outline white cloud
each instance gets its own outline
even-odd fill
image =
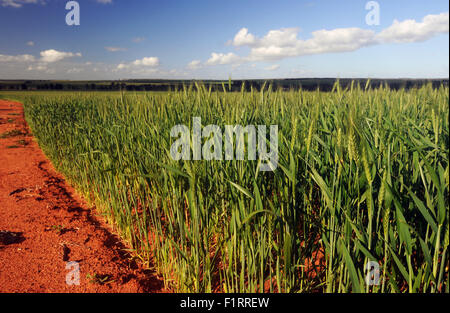
[[[194,70],[198,69],[202,67],[201,62],[200,60],[194,60],[190,62],[187,66],[188,69]]]
[[[49,50],[45,50],[40,53],[41,57],[37,59],[35,56],[27,54],[21,55],[0,55],[0,63],[6,63],[6,66],[10,66],[10,68],[14,68],[16,73],[26,70],[28,72],[52,74],[56,73],[58,71],[65,71],[64,69],[67,64],[63,63],[57,63],[56,67],[49,68],[49,65],[62,60],[69,57],[78,56],[82,55],[79,53],[62,52],[51,49]],[[67,73],[71,73],[69,70]],[[26,66],[22,65],[26,64]]]
[[[115,52],[124,51],[128,50],[126,48],[118,47],[114,47],[108,46],[110,47],[105,47],[105,51],[106,50],[110,52]]]
[[[10,63],[15,62],[33,62],[35,61],[35,57],[31,55],[26,54],[22,55],[18,55],[14,56],[10,55],[4,55],[0,54],[0,62],[6,62]]]
[[[299,28],[286,28],[278,30],[271,30],[263,38],[255,40],[251,46],[251,50],[247,60],[250,61],[258,61],[279,60],[284,58],[315,54],[353,51],[358,49],[375,43],[374,37],[375,33],[371,30],[365,30],[357,28],[342,28],[330,30],[320,30],[312,32],[312,37],[307,40],[298,39]]]
[[[44,73],[48,74],[52,74],[56,73],[56,71],[53,67],[52,69],[48,68],[47,64],[45,63],[36,63],[38,64],[28,66],[27,71],[43,72]]]
[[[125,69],[129,67],[129,65],[122,63],[118,65],[117,68],[119,70]]]
[[[112,0],[96,0],[96,2],[103,4],[111,4],[112,2]]]
[[[248,33],[248,29],[246,28],[242,28],[235,36],[232,42],[233,45],[236,46],[253,45],[256,41],[256,39],[254,35]]]
[[[207,60],[206,64],[209,65],[222,65],[234,63],[239,63],[240,59],[240,57],[235,54],[231,52],[227,54],[219,53],[214,53],[214,51],[211,55],[210,59]]]
[[[33,46],[36,44],[32,41],[28,41],[26,44],[29,46]]]
[[[449,33],[449,13],[448,12],[437,15],[428,15],[423,18],[422,22],[417,22],[411,19],[400,22],[395,19],[392,25],[377,35],[377,39],[382,42],[392,42],[396,43],[415,42],[419,42],[427,40],[441,33]]]
[[[127,69],[132,67],[136,68],[137,67],[151,68],[155,68],[159,66],[159,58],[155,57],[144,57],[144,58],[136,60],[130,63],[121,63],[117,65],[116,70],[122,70]]]
[[[366,46],[374,44],[374,31],[370,30],[365,30],[358,28],[339,28],[341,29],[327,30],[320,30],[312,33],[313,37],[310,39],[305,41],[301,41],[297,47],[298,51],[301,55],[326,53],[331,52],[343,52],[354,51]]]
[[[46,65],[47,64],[38,64],[36,65],[32,65],[28,66],[27,70],[30,71],[47,71],[48,69]]]
[[[264,47],[270,46],[287,47],[296,45],[297,39],[297,35],[299,31],[299,28],[283,28],[278,30],[271,30],[259,41],[258,46],[266,46]]]
[[[40,52],[41,57],[40,61],[47,63],[51,63],[60,61],[66,58],[75,57],[82,57],[81,53],[63,52],[52,49],[51,49]]]
[[[41,0],[0,0],[0,2],[1,6],[6,7],[20,8],[25,4],[36,4],[40,3],[41,4],[45,4],[45,1]]]
[[[156,57],[144,57],[144,58],[139,60],[135,60],[133,63],[133,65],[139,66],[143,66],[154,67],[159,66],[159,59]]]
[[[296,28],[283,28],[276,30],[270,30],[267,34],[260,38],[250,33],[247,28],[241,28],[229,43],[236,47],[246,46],[250,48],[250,53],[246,56],[239,56],[231,52],[227,54],[214,52],[206,62],[207,65],[231,64],[240,64],[244,62],[260,62],[281,60],[285,58],[327,53],[351,52],[368,46],[392,42],[398,43],[423,41],[431,38],[436,35],[449,32],[449,12],[436,15],[426,15],[420,23],[413,20],[408,20],[401,22],[395,20],[391,26],[377,34],[372,30],[357,28],[340,28],[328,30],[324,29],[311,32],[310,39],[300,39],[298,35],[300,30]]]

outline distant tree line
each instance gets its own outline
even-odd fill
[[[231,81],[209,80],[200,81],[188,80],[136,80],[114,81],[56,81],[34,80],[6,80],[0,81],[0,90],[44,90],[77,91],[157,91],[180,90],[184,88],[194,87],[196,82],[204,84],[207,88],[211,87],[213,91],[226,89],[228,91],[241,91],[244,83],[245,90],[249,91],[253,88],[255,90],[260,90],[264,87],[272,86],[273,90],[310,90],[331,91],[336,81],[336,78],[306,78],[304,79],[286,79],[264,80],[235,80]],[[442,85],[448,86],[448,79],[371,79],[369,84],[371,88],[376,88],[382,85],[397,90],[402,88],[409,89],[422,86],[430,82],[435,89]],[[354,84],[359,84],[363,89],[366,85],[368,79],[340,79],[339,81],[342,88],[347,88]]]

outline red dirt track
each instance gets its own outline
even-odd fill
[[[22,103],[0,100],[0,137],[11,131],[5,138],[0,138],[0,293],[40,293],[129,292],[163,292],[163,283],[152,270],[146,270],[138,260],[125,251],[126,246],[112,231],[110,227],[86,204],[55,170],[34,140],[24,118]],[[66,285],[66,275],[71,271],[66,269],[66,262],[79,261],[80,271],[80,285]]]

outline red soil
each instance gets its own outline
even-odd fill
[[[0,293],[10,292],[15,293],[35,292],[39,293],[100,292],[163,292],[163,284],[153,271],[147,269],[126,251],[127,247],[112,231],[109,227],[64,180],[56,171],[34,140],[25,121],[22,104],[13,102],[0,100],[0,137],[11,131],[15,131],[4,138],[0,138]],[[78,261],[80,268],[80,285],[66,285],[66,276],[71,271],[66,269],[66,262]]]

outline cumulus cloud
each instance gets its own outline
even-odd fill
[[[60,61],[66,58],[75,57],[82,57],[81,53],[63,52],[52,49],[51,49],[40,52],[41,57],[40,61],[47,63],[51,63]]]
[[[190,62],[187,66],[188,69],[194,70],[198,69],[202,67],[201,61],[199,60],[194,60]]]
[[[400,22],[395,19],[392,25],[378,34],[377,39],[381,42],[407,43],[412,42],[419,42],[427,40],[441,33],[449,33],[449,13],[447,12],[436,15],[428,15],[423,18],[422,22],[417,22],[411,19]]]
[[[38,72],[42,73],[53,74],[57,71],[63,70],[71,63],[59,63],[57,62],[67,58],[79,56],[77,57],[81,57],[81,53],[62,52],[52,49],[40,52],[40,58],[28,54],[18,55],[6,55],[0,54],[0,63],[6,64],[3,68],[14,68],[19,70],[21,69],[25,70],[29,72]],[[67,73],[76,73],[76,69],[71,71],[67,71]],[[57,65],[49,66],[56,63]]]
[[[285,58],[327,53],[351,52],[368,46],[389,43],[420,42],[431,38],[436,35],[449,32],[449,12],[436,15],[426,15],[420,23],[413,20],[408,20],[401,22],[395,20],[392,25],[377,34],[372,30],[357,28],[340,28],[329,30],[324,29],[311,32],[310,39],[299,39],[299,28],[283,28],[270,31],[262,37],[258,37],[250,33],[247,28],[241,28],[229,43],[236,47],[250,47],[250,53],[246,56],[239,56],[231,52],[226,54],[213,52],[210,58],[204,63],[208,65],[231,64],[239,64],[245,62],[260,62],[281,60]]]
[[[28,66],[27,70],[30,71],[48,71],[48,69],[46,65],[47,64],[35,64],[37,65],[32,65]]]
[[[0,54],[0,63],[6,63],[6,66],[13,66],[16,68],[22,68],[21,65],[27,65],[23,69],[28,71],[41,72],[49,74],[52,74],[59,70],[63,69],[66,64],[58,65],[49,68],[49,65],[67,58],[78,56],[80,57],[81,53],[62,52],[52,49],[48,50],[40,52],[40,58],[36,58],[35,56],[27,54],[19,55],[4,55]]]
[[[119,70],[125,69],[129,67],[129,65],[122,63],[118,65],[117,68]]]
[[[206,64],[209,65],[222,65],[234,63],[238,63],[240,61],[240,57],[235,54],[231,52],[227,54],[221,53],[216,53],[212,52],[211,57],[207,60]]]
[[[35,61],[35,57],[31,55],[27,54],[21,55],[14,55],[16,56],[10,55],[4,55],[0,54],[0,63],[3,62],[7,63],[20,62],[33,62]]]
[[[358,49],[375,43],[374,37],[375,33],[371,30],[365,30],[357,28],[342,28],[330,30],[320,30],[312,32],[312,37],[307,40],[302,40],[298,38],[299,28],[284,28],[282,29],[269,31],[263,38],[257,38],[253,36],[250,44],[251,50],[249,55],[246,61],[258,61],[279,60],[284,58],[315,54],[335,52],[344,52],[353,51]],[[246,33],[246,38],[249,38],[250,34]],[[239,40],[237,43],[243,42]]]
[[[262,46],[266,47],[271,46],[275,46],[284,47],[295,46],[298,42],[297,36],[300,28],[281,28],[283,29],[269,31],[262,39],[255,42],[257,46]]]
[[[249,46],[253,45],[256,41],[256,39],[254,35],[248,33],[248,29],[246,28],[242,28],[235,36],[232,42],[233,45],[236,46],[242,46],[249,45]]]
[[[139,60],[135,60],[132,65],[141,66],[155,67],[159,65],[159,59],[156,57],[144,57],[144,58]]]
[[[121,70],[126,69],[133,67],[141,67],[154,68],[159,66],[160,62],[159,63],[159,58],[155,57],[144,57],[144,58],[136,60],[130,63],[120,63],[116,68],[117,70]]]

